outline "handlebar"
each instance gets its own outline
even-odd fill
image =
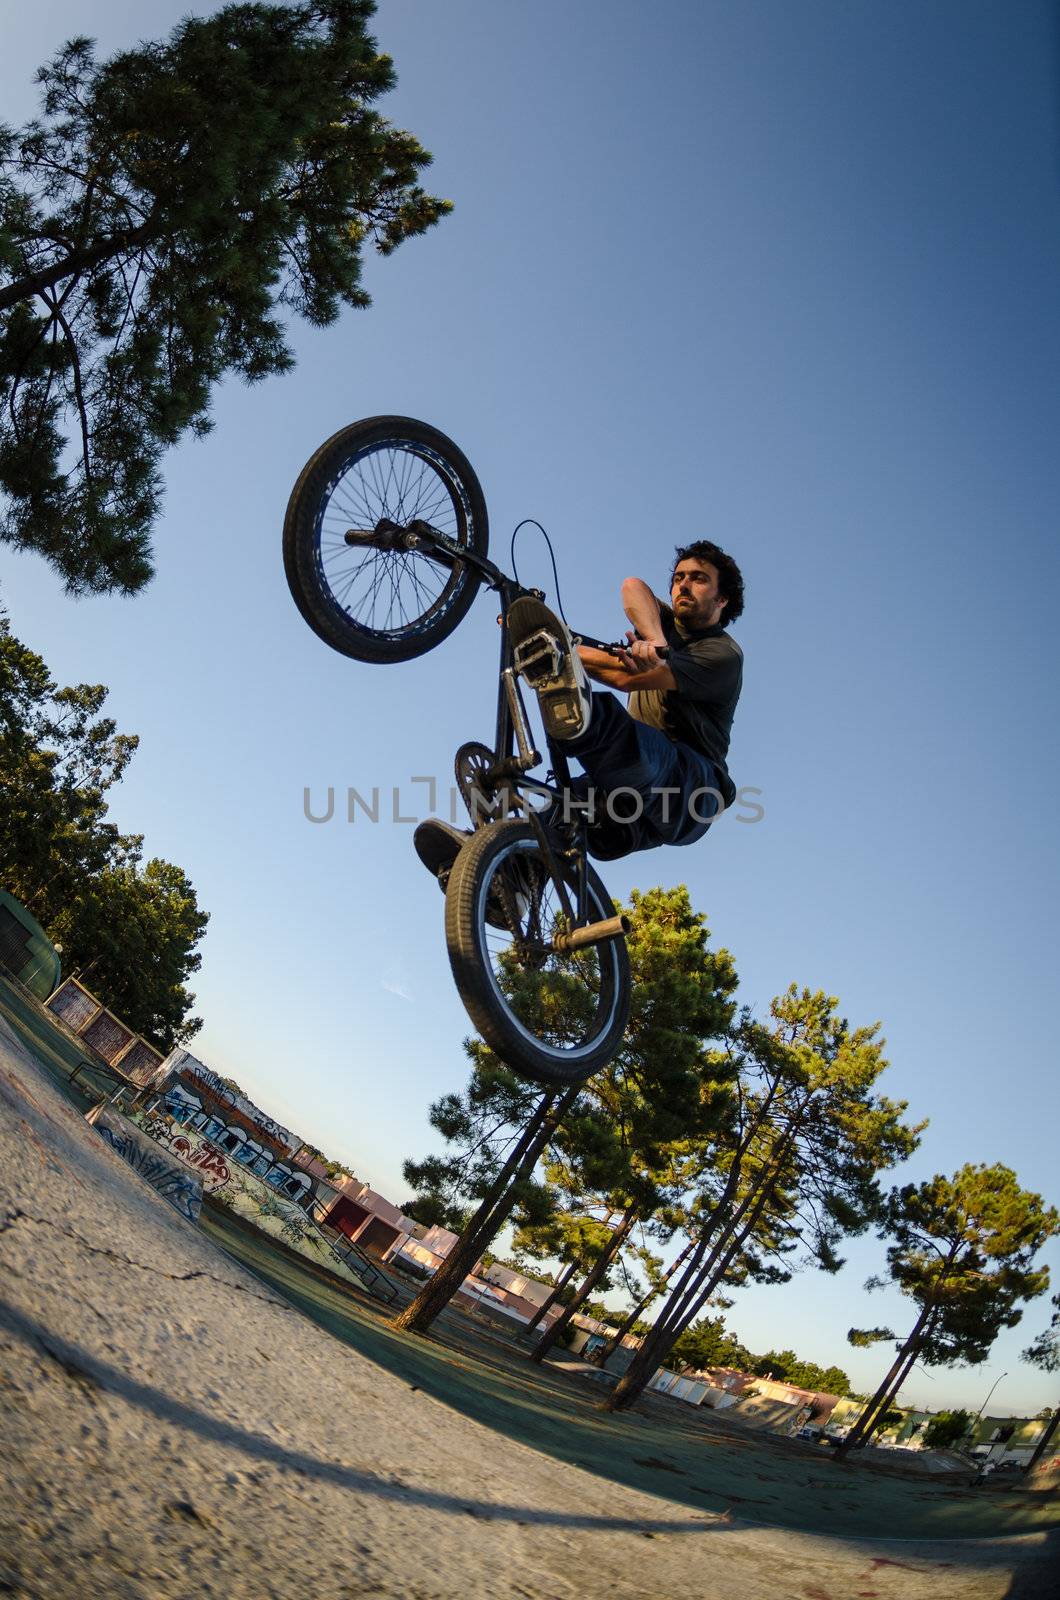
[[[422,519],[415,519],[404,527],[388,518],[381,518],[372,529],[349,529],[344,536],[346,544],[353,546],[366,546],[396,552],[418,549],[450,568],[455,561],[465,563],[475,568],[489,586],[507,593],[528,593],[544,599],[543,591],[536,589],[524,590],[484,556],[461,546],[451,537]],[[617,657],[627,652],[630,646],[624,641],[607,642],[572,632],[573,641]],[[665,661],[670,653],[670,647],[660,644],[655,648],[660,659]]]
[[[615,642],[605,642],[584,634],[572,633],[573,642],[616,656],[629,651],[629,644],[623,641]],[[660,645],[655,648],[660,660],[666,660],[670,653],[670,647],[666,645]]]

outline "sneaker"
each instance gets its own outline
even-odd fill
[[[446,890],[449,877],[457,856],[471,834],[469,830],[461,830],[437,818],[429,818],[418,825],[413,836],[415,849],[420,860],[437,881],[442,891]],[[494,927],[509,931],[509,920],[499,895],[491,893],[486,910],[486,920]],[[521,888],[515,890],[515,911],[521,921],[525,920],[530,908],[530,887],[528,882],[525,891]]]
[[[515,669],[536,693],[546,733],[559,742],[576,738],[588,729],[591,709],[591,693],[587,677],[566,625],[540,601],[530,595],[515,600],[507,613],[509,635],[512,641]]]
[[[429,818],[419,824],[414,832],[414,844],[418,857],[430,873],[435,877],[444,893],[450,872],[460,850],[471,835],[469,831],[459,829],[437,818]]]

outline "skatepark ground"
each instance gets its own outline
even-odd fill
[[[721,1415],[652,1394],[623,1416],[606,1414],[594,1370],[564,1356],[541,1368],[530,1363],[516,1333],[473,1311],[449,1308],[426,1339],[397,1333],[383,1308],[214,1209],[195,1227],[174,1211],[85,1124],[67,1044],[22,996],[0,984],[0,1350],[3,1492],[0,1508],[0,1593],[29,1597],[100,1596],[392,1597],[521,1596],[538,1600],[601,1593],[622,1597],[717,1596],[906,1600],[1047,1596],[1060,1591],[1060,1504],[1046,1490],[966,1488],[856,1462],[840,1463],[819,1448],[751,1431]]]

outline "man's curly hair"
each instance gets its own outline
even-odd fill
[[[671,580],[678,564],[685,559],[698,559],[714,566],[718,572],[720,593],[724,596],[726,602],[722,620],[726,625],[736,620],[744,611],[744,584],[741,572],[734,559],[711,541],[700,540],[686,547],[677,547],[671,574]]]

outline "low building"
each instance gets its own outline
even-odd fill
[[[60,979],[60,962],[58,953],[40,925],[23,905],[6,891],[0,890],[0,967],[5,968],[40,1000],[45,1000],[58,987]]]
[[[416,1223],[365,1183],[354,1191],[352,1185],[343,1193],[336,1195],[333,1202],[323,1215],[323,1223],[343,1234],[367,1253],[383,1260],[405,1250]]]
[[[501,1296],[503,1305],[520,1320],[531,1322],[554,1292],[554,1286],[528,1276],[505,1266],[498,1262],[494,1262],[480,1274]],[[554,1318],[547,1313],[542,1326],[547,1326]],[[558,1306],[555,1311],[556,1319],[562,1312]]]
[[[1027,1466],[1049,1422],[1049,1417],[1025,1419],[1009,1417],[1005,1418],[979,1417],[969,1447],[969,1452],[982,1464],[988,1462],[995,1464],[1010,1463],[1023,1467]]]

